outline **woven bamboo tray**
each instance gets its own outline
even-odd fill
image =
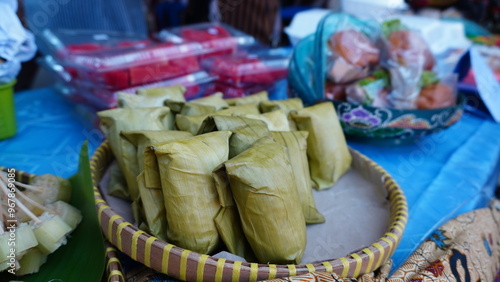
[[[372,175],[379,179],[387,192],[387,199],[390,204],[390,224],[385,234],[378,240],[370,245],[352,253],[344,257],[312,264],[291,265],[262,264],[228,260],[198,253],[178,247],[163,241],[139,229],[115,212],[104,200],[98,185],[114,157],[107,142],[103,142],[95,152],[90,161],[93,181],[96,206],[101,227],[105,236],[115,247],[135,260],[159,272],[184,281],[253,281],[300,275],[312,272],[333,272],[343,277],[350,277],[355,278],[362,274],[369,273],[375,270],[390,258],[400,241],[408,218],[408,211],[406,199],[401,189],[389,174],[374,162],[352,149],[353,163],[362,163],[368,167]]]

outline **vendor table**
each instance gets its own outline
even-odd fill
[[[457,124],[446,130],[424,138],[412,145],[385,147],[349,142],[350,146],[369,157],[388,171],[404,190],[409,205],[409,219],[403,238],[393,257],[395,269],[404,262],[415,249],[438,227],[455,216],[474,209],[486,206],[490,199],[494,197],[499,169],[500,143],[500,125],[488,120],[465,114]],[[75,106],[69,103],[50,88],[44,88],[14,94],[17,115],[18,133],[15,137],[0,141],[0,166],[6,166],[36,174],[50,173],[65,177],[73,175],[77,169],[79,151],[84,141],[88,139],[90,154],[94,151],[103,139],[102,135],[85,116],[75,110]]]

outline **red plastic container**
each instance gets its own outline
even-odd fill
[[[202,67],[209,72],[218,76],[218,81],[226,83],[238,87],[247,87],[251,84],[270,84],[282,79],[286,78],[289,59],[287,56],[279,55],[272,55],[268,52],[261,52],[258,54],[251,54],[244,52],[227,55],[220,55],[205,59],[201,63]]]
[[[165,42],[183,42],[187,41],[192,42],[197,42],[201,44],[203,48],[203,53],[202,57],[207,57],[224,54],[231,54],[241,47],[246,47],[254,45],[258,43],[253,37],[227,25],[219,23],[204,23],[198,24],[190,25],[168,29],[161,31],[157,36],[158,39]]]
[[[81,31],[68,32],[64,31],[45,31],[42,36],[45,40],[42,46],[49,46],[44,48],[50,54],[60,63],[73,78],[89,81],[96,85],[118,89],[126,88],[163,80],[199,71],[198,55],[203,51],[200,43],[190,42],[183,42],[179,43],[167,42],[156,43],[146,39],[129,37],[122,35],[124,39],[119,40],[120,34],[103,34]]]

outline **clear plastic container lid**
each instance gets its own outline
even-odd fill
[[[201,64],[204,69],[218,76],[220,81],[239,87],[244,87],[250,84],[261,84],[272,83],[286,77],[289,60],[289,56],[281,53],[275,53],[271,50],[252,53],[241,51],[233,54],[213,56],[202,60]]]
[[[151,42],[146,36],[137,34],[125,33],[110,31],[80,30],[68,29],[44,29],[38,37],[39,41],[40,49],[45,55],[55,55],[61,52],[70,51],[75,53],[109,49],[117,49],[135,47],[143,47],[151,43]]]
[[[43,51],[59,60],[64,64],[68,64],[76,67],[104,71],[131,67],[133,66],[149,64],[156,62],[195,56],[199,55],[202,51],[201,45],[194,42],[155,42],[143,37],[129,34],[87,31],[81,30],[47,30],[42,31],[41,40],[44,46]]]
[[[42,57],[37,60],[38,64],[43,68],[48,71],[49,74],[53,77],[64,82],[69,82],[73,80],[73,76],[69,73],[67,69],[66,69],[50,55],[47,55]]]
[[[52,51],[50,57],[67,72],[72,79],[86,80],[102,88],[121,89],[164,80],[195,72],[200,70],[199,60],[198,56],[202,49],[201,44],[194,42],[177,43],[167,42],[156,43],[151,41],[127,38],[121,40],[108,34],[95,34],[87,32],[64,32],[60,34],[47,30],[42,34]]]
[[[157,39],[164,42],[171,42],[175,43],[186,42],[197,42],[201,44],[204,50],[204,57],[219,54],[226,54],[234,52],[238,47],[255,45],[259,42],[253,37],[228,25],[220,23],[203,23],[199,24],[190,25],[163,30],[156,35]]]

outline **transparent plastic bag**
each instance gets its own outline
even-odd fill
[[[325,99],[325,81],[328,77],[336,83],[341,84],[360,78],[367,76],[369,72],[367,68],[371,68],[371,62],[365,67],[359,66],[360,62],[372,60],[361,60],[360,52],[371,50],[371,46],[367,48],[364,47],[358,48],[358,52],[354,52],[346,56],[348,60],[335,54],[331,49],[329,43],[333,34],[337,31],[354,31],[367,37],[369,42],[372,43],[379,33],[379,28],[377,23],[371,20],[363,21],[347,14],[337,13],[331,13],[326,16],[320,21],[316,33],[305,38],[298,42],[295,48],[290,62],[288,78],[292,89],[293,94],[303,99],[305,104],[309,105],[319,100]],[[330,69],[330,75],[326,75]],[[369,55],[374,53],[368,51]],[[352,43],[347,43],[347,46]]]

